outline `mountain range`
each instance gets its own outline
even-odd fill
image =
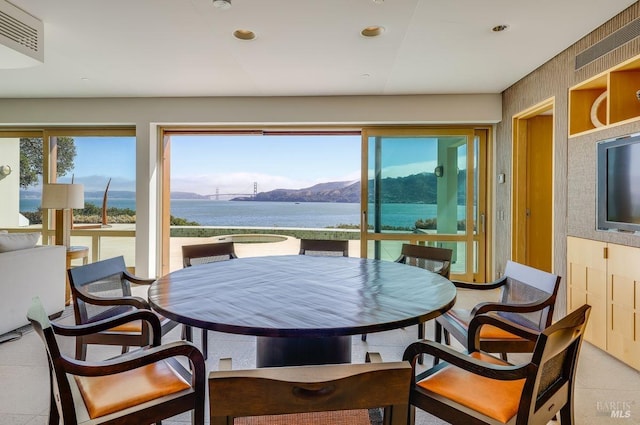
[[[359,203],[361,196],[360,181],[340,181],[321,183],[307,188],[297,189],[278,189],[259,193],[254,196],[235,197],[230,201],[260,201],[283,202],[324,202]],[[432,173],[426,172],[403,177],[383,178],[380,183],[381,187],[381,202],[386,203],[414,203],[437,204],[437,177]],[[171,199],[179,199],[183,200],[194,199],[215,199],[215,195],[202,195],[190,192],[171,192]],[[458,171],[457,192],[458,201],[464,203],[465,191],[466,170]],[[135,191],[109,191],[109,199],[135,199]],[[40,198],[40,192],[32,191],[21,191],[21,198]],[[369,202],[373,202],[374,180],[368,181]],[[85,192],[85,198],[102,198],[103,192]]]
[[[230,200],[234,201],[261,201],[284,202],[336,202],[359,203],[361,196],[360,181],[342,181],[323,183],[301,189],[278,189],[259,193],[254,197],[238,197]],[[383,178],[380,184],[382,188],[380,200],[384,203],[414,203],[437,204],[437,177],[432,173],[426,172],[403,177],[389,178]],[[458,201],[464,204],[466,171],[461,169],[458,173],[457,190]],[[369,202],[373,202],[374,180],[369,180],[368,184]]]

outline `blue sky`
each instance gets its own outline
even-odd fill
[[[258,191],[265,191],[281,188],[304,188],[320,182],[357,180],[360,176],[360,136],[223,136],[171,136],[171,190],[193,192],[204,194],[214,194],[217,188],[221,193],[253,193],[253,181],[258,182]],[[84,183],[86,190],[104,190],[108,179],[112,179],[111,190],[135,190],[135,137],[74,137],[77,155],[73,172],[76,183]],[[71,180],[71,173],[59,179],[63,183]]]
[[[205,195],[232,193],[252,193],[254,182],[258,183],[258,191],[262,192],[280,188],[298,189],[329,181],[355,181],[360,179],[360,136],[297,136],[221,135],[209,136],[192,135],[188,136],[171,136],[171,190],[197,193]],[[76,183],[84,183],[86,190],[103,191],[109,178],[112,178],[110,190],[135,190],[135,137],[75,137],[77,155],[73,172]],[[392,141],[384,144],[384,177],[395,177],[433,170],[436,164],[436,139],[408,138]],[[70,173],[59,181],[67,183],[71,177]]]
[[[216,188],[221,193],[252,193],[254,181],[258,183],[258,191],[262,192],[280,188],[297,189],[311,186],[321,182],[358,180],[360,176],[360,136],[265,136],[226,135],[222,136],[171,136],[171,179],[172,191],[188,191],[204,194],[215,194]]]

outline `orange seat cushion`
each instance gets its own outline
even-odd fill
[[[74,376],[89,414],[92,419],[113,413],[152,400],[190,388],[190,384],[165,361],[161,361],[118,374],[94,377]]]
[[[135,321],[124,323],[126,324],[119,325],[109,329],[108,332],[134,333],[142,333],[142,320],[135,320]],[[161,315],[157,315],[161,322],[166,319]]]
[[[507,422],[516,415],[525,379],[506,381],[502,381],[480,376],[454,366],[447,366],[434,374],[417,383],[421,388],[444,397],[503,423]],[[496,364],[508,364],[501,360],[485,354],[475,352],[470,355],[479,360]]]
[[[480,339],[504,339],[525,340],[518,336],[500,328],[492,325],[483,325],[480,330]],[[472,318],[467,310],[451,309],[446,314],[448,315],[467,329]]]
[[[124,324],[108,329],[108,332],[120,332],[125,333],[123,332],[134,333],[142,333],[142,321],[136,320],[137,321],[128,322]]]

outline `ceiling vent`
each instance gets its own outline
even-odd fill
[[[0,0],[0,69],[22,68],[40,65],[44,62],[44,27],[43,22],[10,3],[5,0]]]
[[[634,39],[640,35],[640,19],[632,21],[595,44],[576,55],[575,62],[575,70],[577,70],[591,62]]]

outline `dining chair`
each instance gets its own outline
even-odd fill
[[[419,267],[441,275],[448,279],[450,276],[450,271],[453,253],[452,249],[412,244],[402,244],[401,253],[395,262]],[[426,324],[423,323],[418,325],[418,339],[423,339],[425,334],[425,328]],[[366,333],[361,336],[362,341],[366,341]]]
[[[349,255],[348,251],[349,247],[348,240],[330,240],[308,239],[300,239],[300,249],[299,254],[302,255],[327,256],[339,256],[348,257]]]
[[[67,271],[71,288],[75,321],[78,326],[98,321],[137,309],[151,309],[146,299],[132,295],[132,285],[150,285],[155,280],[136,277],[127,271],[123,257],[120,256],[72,268]],[[122,353],[126,352],[130,346],[143,346],[147,344],[149,329],[145,322],[136,321],[120,325],[115,328],[95,333],[79,336],[76,340],[76,359],[82,360],[86,358],[88,344],[122,346]],[[176,327],[178,323],[159,316],[161,323],[162,336]]]
[[[453,282],[457,288],[480,290],[501,289],[500,301],[479,303],[469,310],[454,307],[436,318],[435,340],[441,343],[443,335],[446,344],[450,344],[450,335],[466,347],[468,339],[468,328],[476,315],[485,313],[498,316],[518,324],[538,333],[551,325],[560,281],[560,276],[508,260],[503,277],[493,282],[485,284]],[[530,353],[534,349],[535,341],[491,326],[482,327],[479,349],[493,353],[501,353],[502,359],[507,360],[507,353]],[[437,356],[433,364],[439,363]]]
[[[182,245],[183,268],[209,263],[229,260],[238,258],[235,251],[233,242],[216,242],[212,243],[189,245]],[[208,356],[208,333],[206,329],[202,329],[202,350],[206,360]],[[184,327],[185,337],[188,341],[193,341],[192,327],[186,324]]]
[[[590,305],[584,305],[539,333],[498,316],[479,314],[469,330],[469,353],[462,353],[440,343],[424,340],[413,343],[404,352],[403,359],[411,362],[414,369],[410,393],[410,424],[414,423],[416,407],[453,424],[482,424],[545,425],[559,413],[561,425],[570,425],[574,423],[573,401],[576,370],[585,327],[591,309]],[[487,326],[492,326],[534,341],[535,345],[530,362],[513,365],[479,349],[481,329]],[[424,353],[443,359],[442,363],[423,372],[416,371],[416,359]]]
[[[50,382],[50,397],[49,424],[106,424],[117,425],[158,423],[163,419],[175,416],[183,412],[192,411],[192,425],[204,425],[205,401],[205,362],[203,356],[193,344],[183,341],[161,345],[161,324],[156,314],[146,309],[136,309],[122,314],[81,326],[66,326],[50,322],[37,296],[27,314],[27,318],[44,343],[48,359]],[[88,362],[71,358],[61,353],[56,336],[77,337],[103,332],[128,323],[133,320],[146,322],[152,331],[148,335],[147,347],[104,361]],[[182,365],[183,360],[187,361],[189,370]]]
[[[316,418],[313,422],[326,424],[347,423],[354,425],[370,425],[369,415],[379,414],[381,407],[384,415],[380,422],[389,425],[407,425],[409,388],[411,377],[411,367],[408,362],[391,362],[280,367],[245,370],[231,370],[231,359],[221,359],[219,371],[209,372],[210,425],[263,425],[289,423],[302,423],[303,419]]]

